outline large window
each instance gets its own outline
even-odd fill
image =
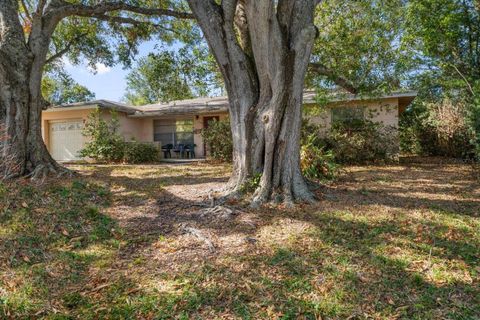
[[[180,144],[194,144],[194,129],[193,120],[184,120],[167,119],[163,120],[154,120],[154,141],[161,142],[162,145],[171,144],[175,145]]]
[[[353,124],[358,123],[364,120],[364,116],[365,108],[363,107],[336,107],[332,109],[332,124]]]

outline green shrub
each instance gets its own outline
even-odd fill
[[[321,146],[321,142],[318,135],[318,131],[305,138],[306,142],[301,145],[301,168],[304,176],[309,179],[314,180],[332,180],[336,178],[340,167],[335,161],[335,156],[331,150],[325,150],[325,147]]]
[[[115,162],[123,161],[125,150],[125,143],[123,137],[117,133],[119,126],[119,122],[117,113],[113,111],[111,113],[111,121],[107,122],[106,120],[102,119],[100,110],[98,108],[90,114],[82,134],[90,139],[79,153],[83,157],[88,157],[98,161]]]
[[[147,143],[131,142],[126,144],[124,158],[125,163],[130,163],[134,164],[154,162],[159,160],[159,149],[155,145]]]
[[[480,118],[477,114],[476,107],[464,101],[455,101],[446,98],[438,102],[432,103],[420,102],[416,104],[402,116],[400,123],[400,134],[402,151],[425,155],[445,156],[459,158],[473,158],[480,140],[476,138],[477,126]]]
[[[113,111],[111,113],[111,120],[107,121],[102,118],[99,108],[90,114],[82,134],[90,139],[86,144],[85,148],[80,151],[81,157],[88,157],[98,161],[113,162],[123,162],[135,164],[153,162],[159,160],[159,150],[155,145],[147,143],[142,143],[133,141],[126,143],[123,138],[118,132],[119,124],[117,113]]]
[[[393,161],[398,158],[399,148],[398,137],[395,128],[366,120],[364,121],[358,121],[354,124],[341,124],[343,123],[334,124],[323,140],[326,150],[330,150],[333,152],[336,162],[348,164],[357,164],[382,161]]]
[[[208,128],[202,130],[202,136],[206,145],[208,146],[210,153],[211,158],[218,160],[225,161],[232,161],[233,151],[233,145],[230,124],[229,120],[224,120],[218,121],[214,120],[209,123]]]
[[[477,162],[480,162],[480,88],[478,88],[478,92],[476,98],[469,111],[468,116],[468,122],[470,129],[472,139],[471,143],[474,147],[475,158]],[[480,87],[480,85],[477,86]]]

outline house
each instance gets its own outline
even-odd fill
[[[90,113],[98,108],[101,112],[102,117],[107,120],[111,117],[111,110],[117,111],[120,126],[119,131],[126,141],[134,140],[142,142],[152,142],[160,145],[171,144],[196,144],[195,153],[197,157],[205,157],[207,152],[201,134],[201,130],[207,127],[209,122],[214,119],[222,120],[228,117],[228,97],[218,97],[216,98],[201,98],[141,106],[130,106],[125,104],[103,100],[99,100],[51,107],[42,113],[42,134],[47,147],[55,160],[60,161],[80,160],[78,153],[84,146],[87,140],[82,134],[83,127]],[[315,92],[305,92],[304,99],[305,108],[307,115],[311,110],[318,109],[310,118],[312,122],[320,125],[322,131],[326,132],[335,121],[358,118],[369,119],[375,122],[380,122],[387,126],[398,127],[399,116],[416,97],[416,92],[394,93],[380,97],[362,97],[351,95],[331,99],[326,106],[318,108]]]

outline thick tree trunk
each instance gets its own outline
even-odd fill
[[[285,0],[276,2],[271,0],[224,0],[220,6],[212,0],[189,0],[190,5],[203,31],[223,75],[229,96],[230,112],[234,149],[234,170],[229,186],[232,191],[237,192],[247,180],[257,174],[261,174],[261,184],[254,194],[253,203],[258,204],[273,200],[291,204],[295,201],[314,201],[313,195],[308,189],[300,169],[300,137],[304,80],[317,30],[313,24],[314,10],[317,0]]]
[[[43,141],[41,133],[41,114],[43,106],[43,100],[40,89],[44,63],[49,45],[49,37],[42,32],[42,21],[39,17],[34,20],[28,45],[25,41],[22,28],[18,18],[17,1],[9,0],[0,0],[0,121],[5,127],[5,137],[1,145],[1,159],[4,164],[3,171],[3,177],[13,177],[30,175],[35,179],[42,177],[49,173],[64,173],[68,171],[58,165],[50,156]],[[9,165],[5,165],[8,161]]]
[[[11,74],[9,78],[4,77],[0,77],[0,92],[1,98],[0,102],[2,109],[6,110],[4,119],[0,119],[4,124],[5,128],[6,138],[3,143],[2,158],[9,159],[10,166],[4,168],[3,176],[9,178],[21,176],[31,175],[33,179],[41,178],[50,173],[63,173],[67,171],[60,166],[53,160],[49,154],[42,138],[41,129],[41,114],[43,105],[41,96],[38,96],[37,90],[31,90],[31,74],[32,66],[22,67],[31,72],[22,75],[18,78]]]

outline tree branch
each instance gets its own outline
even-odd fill
[[[32,22],[32,18],[28,10],[28,8],[24,0],[21,0],[21,4],[23,9],[25,13],[25,15],[30,22]]]
[[[176,11],[168,9],[152,8],[148,8],[137,6],[127,4],[123,2],[103,2],[97,5],[90,6],[78,4],[72,4],[62,1],[63,5],[55,6],[54,14],[63,17],[72,16],[72,15],[88,17],[92,17],[96,15],[101,15],[109,12],[118,11],[126,11],[139,14],[153,16],[166,16],[184,19],[194,19],[192,13]]]
[[[319,63],[310,63],[310,70],[320,75],[325,76],[336,84],[349,92],[353,94],[357,94],[359,90],[358,89],[352,82],[345,78],[340,76],[336,75],[334,71],[328,68],[324,65]]]
[[[76,37],[65,46],[62,50],[58,51],[47,59],[45,63],[45,65],[46,65],[61,57],[65,54],[70,51],[71,48],[78,40],[87,35],[86,33],[82,33]]]
[[[155,24],[151,24],[153,23],[140,21],[132,18],[117,16],[112,16],[104,14],[97,14],[92,16],[92,19],[93,18],[104,21],[113,22],[121,24],[128,24],[132,25],[137,26],[144,24],[149,24],[153,25]],[[159,26],[157,25],[155,25],[155,26]]]
[[[163,29],[163,30],[171,32],[175,34],[179,34],[177,31],[170,28],[165,27],[159,24],[156,24],[150,21],[140,21],[133,18],[117,16],[112,16],[104,14],[100,14],[92,16],[92,18],[104,21],[113,22],[121,24],[129,24],[135,26],[146,25],[146,24],[154,27],[157,28]]]

